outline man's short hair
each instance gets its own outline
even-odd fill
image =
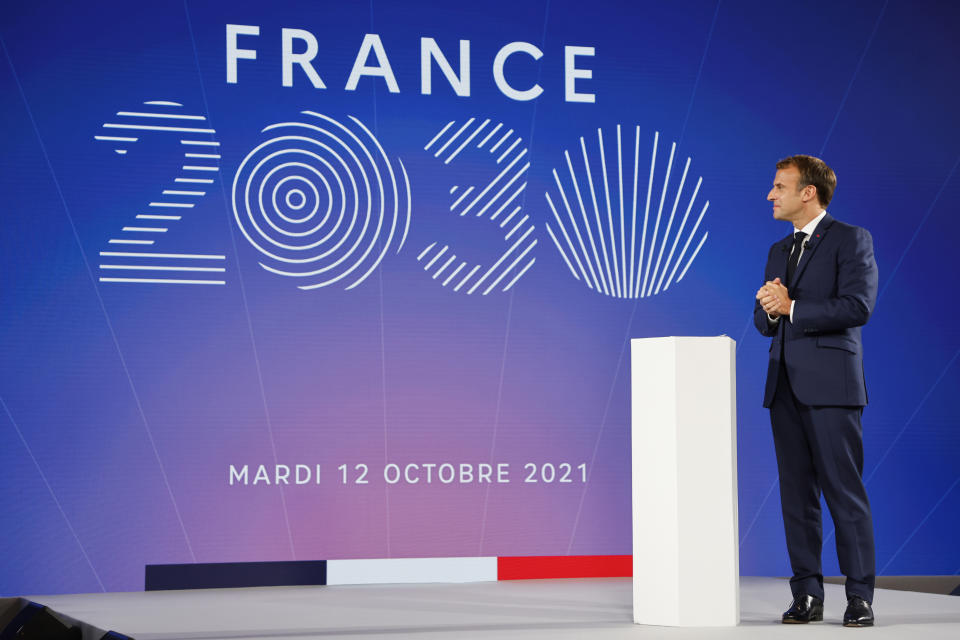
[[[812,156],[799,154],[782,159],[775,165],[778,170],[792,166],[796,167],[800,174],[798,185],[798,190],[812,184],[816,189],[818,200],[823,207],[827,207],[831,201],[837,182],[835,172],[820,159]]]

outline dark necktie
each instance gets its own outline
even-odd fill
[[[790,255],[788,259],[786,273],[786,284],[788,287],[792,285],[794,273],[799,261],[800,256],[802,249],[803,241],[806,236],[805,232],[799,231],[795,233]]]

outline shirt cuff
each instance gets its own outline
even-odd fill
[[[771,324],[775,324],[779,322],[780,317],[774,317],[769,314],[767,314],[768,322]]]
[[[790,310],[789,316],[791,324],[793,323],[793,319],[795,304],[796,300],[792,300],[794,301],[791,301]]]

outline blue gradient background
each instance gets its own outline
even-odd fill
[[[769,344],[749,324],[768,246],[788,233],[764,200],[777,158],[800,152],[823,156],[840,177],[831,214],[873,232],[880,271],[880,297],[864,336],[870,404],[864,416],[867,484],[874,511],[881,574],[960,573],[960,428],[955,398],[960,382],[952,255],[956,254],[960,91],[954,77],[960,9],[934,2],[487,2],[463,9],[429,2],[185,2],[77,4],[39,2],[3,8],[0,25],[4,56],[0,69],[0,478],[0,594],[141,590],[144,564],[379,557],[630,553],[628,338],[664,335],[729,335],[737,341],[741,569],[744,574],[787,575],[769,419],[759,403]],[[410,237],[360,288],[301,291],[257,266],[258,253],[238,233],[228,204],[232,176],[267,124],[295,117],[303,109],[362,120],[409,170],[414,201]],[[545,232],[550,172],[579,141],[620,125],[641,127],[641,163],[657,130],[663,158],[672,140],[711,204],[702,226],[711,235],[685,278],[664,294],[637,302],[601,297],[573,279]],[[113,113],[156,99],[173,99],[208,117],[222,145],[223,198],[218,181],[169,243],[178,249],[227,255],[226,287],[107,286],[96,281],[98,251],[171,176],[172,145],[147,136],[123,158],[92,138]],[[477,116],[502,120],[530,141],[531,170],[524,210],[538,226],[537,263],[510,292],[468,297],[439,288],[414,260],[422,247],[439,238],[482,262],[503,248],[489,232],[447,213],[449,186],[491,170],[468,157],[443,171],[421,148],[445,122]],[[509,485],[386,485],[377,477],[384,462],[511,462]],[[420,95],[419,37],[432,35],[451,59],[459,39],[471,40],[472,96],[457,98],[435,69],[433,96]],[[322,485],[228,487],[227,464],[273,464],[272,437],[279,463],[323,464]],[[281,87],[280,28],[309,29],[321,44],[315,65],[329,89],[314,90],[297,69],[292,88]],[[511,102],[496,89],[490,70],[495,51],[513,39],[534,43],[546,53],[538,63],[519,55],[506,68],[515,87],[541,82],[545,93],[534,102]],[[391,95],[381,79],[364,78],[353,93],[342,90],[364,33],[380,33],[401,90]],[[595,105],[563,102],[564,45],[595,46],[597,55],[579,62],[595,74],[577,87],[597,94]],[[257,61],[240,60],[238,84],[225,83],[226,23],[261,25],[261,37],[239,40],[258,49]],[[588,483],[524,484],[524,462],[588,463]],[[340,485],[337,464],[370,464],[370,485]],[[838,574],[828,519],[824,571]]]

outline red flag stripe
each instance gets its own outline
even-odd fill
[[[616,556],[541,556],[519,557],[498,557],[497,566],[498,580],[611,577],[632,577],[632,555],[618,555]]]

